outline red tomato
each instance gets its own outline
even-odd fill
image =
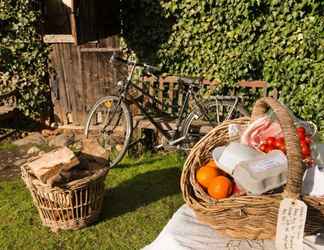
[[[266,142],[267,144],[272,146],[275,147],[275,143],[276,141],[275,137],[268,137],[266,140]]]
[[[302,156],[303,154],[304,158],[308,158],[306,157],[310,156],[311,152],[309,146],[302,146],[301,148]]]
[[[271,145],[267,145],[267,152],[269,152],[277,148],[275,148],[275,147]]]
[[[279,149],[285,147],[285,141],[283,137],[281,137],[277,139],[276,138],[275,147]]]
[[[312,141],[310,137],[308,135],[307,137],[306,135],[305,140],[308,144],[311,144]]]
[[[282,151],[282,152],[286,154],[286,150],[285,145],[279,145],[281,146],[277,148]]]
[[[260,145],[259,150],[261,150],[263,152],[268,152],[268,145],[265,143],[264,143]]]
[[[233,194],[240,194],[241,191],[236,183],[234,183],[233,192]]]
[[[297,134],[300,139],[306,138],[305,137],[305,129],[302,127],[300,127],[296,129]]]
[[[303,127],[299,127],[295,129],[297,130],[296,131],[300,133],[305,134],[305,128]]]
[[[306,142],[306,138],[300,140],[300,144],[301,148],[304,147],[309,147],[309,143]]]

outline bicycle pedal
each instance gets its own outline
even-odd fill
[[[154,147],[156,149],[160,149],[164,147],[166,145],[163,144],[161,144]]]
[[[172,141],[168,141],[170,142],[168,144],[172,146],[173,146],[181,142],[186,139],[186,136],[182,136],[182,137],[176,139]]]

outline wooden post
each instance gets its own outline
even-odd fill
[[[155,92],[154,85],[155,85],[155,81],[152,77],[149,83],[149,95],[154,96]],[[150,99],[149,103],[152,105],[156,105],[153,100]]]
[[[164,83],[164,79],[161,77],[159,80],[159,89],[158,98],[160,102],[159,107],[162,112],[163,110],[163,99]]]
[[[173,111],[173,106],[174,90],[174,81],[170,81],[169,84],[169,89],[168,94],[169,92],[168,105],[169,103],[168,111],[171,115]]]

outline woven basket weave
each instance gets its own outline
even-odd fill
[[[95,171],[92,175],[76,180],[70,182],[64,185],[64,187],[50,187],[37,180],[30,172],[26,166],[21,166],[22,178],[32,195],[34,204],[37,208],[43,225],[50,227],[52,231],[56,232],[60,229],[66,230],[71,229],[76,230],[84,227],[94,222],[100,214],[103,201],[104,191],[104,182],[108,169],[104,168]]]
[[[280,202],[284,197],[301,199],[308,205],[307,220],[305,230],[305,235],[309,235],[317,232],[324,223],[324,198],[305,196],[301,196],[302,177],[305,170],[301,158],[299,140],[296,134],[293,120],[284,106],[277,101],[267,97],[258,100],[254,106],[251,119],[254,120],[265,113],[269,106],[275,113],[284,133],[287,151],[288,165],[288,180],[283,192],[258,196],[250,196],[230,197],[225,199],[217,200],[210,197],[200,186],[197,182],[195,176],[196,171],[203,163],[212,158],[211,153],[215,147],[225,145],[230,141],[228,131],[229,124],[249,124],[250,118],[241,118],[231,121],[227,121],[213,129],[194,146],[185,163],[181,178],[181,188],[183,195],[185,201],[195,212],[199,220],[204,223],[209,225],[217,231],[231,237],[241,239],[274,239],[276,231],[277,215]]]

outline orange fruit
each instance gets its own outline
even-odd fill
[[[202,166],[205,166],[217,168],[216,164],[214,160],[210,160],[204,165]]]
[[[208,189],[208,194],[212,197],[216,199],[222,199],[230,196],[232,192],[233,186],[232,181],[228,178],[224,176],[216,176],[209,182]]]
[[[220,170],[217,168],[215,163],[213,162],[215,161],[210,161],[197,170],[196,174],[196,178],[199,184],[205,188],[208,188],[208,186],[211,180],[215,177],[219,175],[220,175]]]

